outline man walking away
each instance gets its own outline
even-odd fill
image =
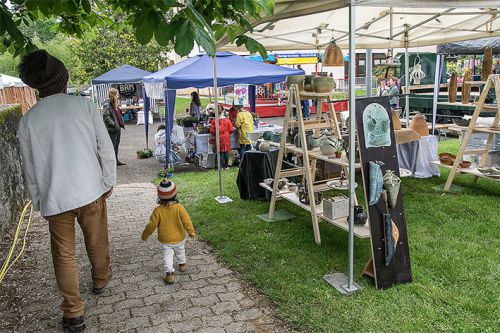
[[[43,50],[38,50],[25,56],[19,66],[20,78],[31,87],[38,90],[41,100],[24,115],[20,122],[18,131],[26,183],[35,210],[39,210],[42,216],[48,220],[51,242],[51,249],[57,284],[63,299],[61,306],[63,313],[63,327],[71,332],[80,332],[85,329],[84,316],[84,302],[80,294],[75,254],[75,218],[83,232],[87,252],[92,268],[93,292],[101,293],[111,277],[106,200],[111,194],[116,181],[116,162],[114,149],[100,114],[90,100],[83,97],[65,95],[69,74],[63,63]]]

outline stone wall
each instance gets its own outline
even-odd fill
[[[22,117],[21,112],[21,107],[18,105],[1,105],[0,108],[0,205],[0,235],[3,235],[6,229],[17,221],[22,210],[28,199],[25,189],[22,171],[20,155],[20,149],[16,135],[19,121]]]

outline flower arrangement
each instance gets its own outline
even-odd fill
[[[174,173],[174,167],[171,165],[168,166],[168,167],[159,171],[158,170],[157,177],[162,178],[172,178]]]

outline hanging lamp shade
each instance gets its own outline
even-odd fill
[[[332,40],[328,46],[325,51],[322,65],[325,66],[344,66],[344,60],[342,51],[340,47],[336,45],[335,40]]]

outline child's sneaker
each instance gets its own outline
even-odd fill
[[[182,264],[179,264],[179,271],[182,272],[186,272],[188,268],[188,267],[186,263]]]
[[[173,284],[175,280],[174,273],[172,272],[168,272],[170,273],[166,273],[165,280],[164,278],[165,283],[169,284]]]

